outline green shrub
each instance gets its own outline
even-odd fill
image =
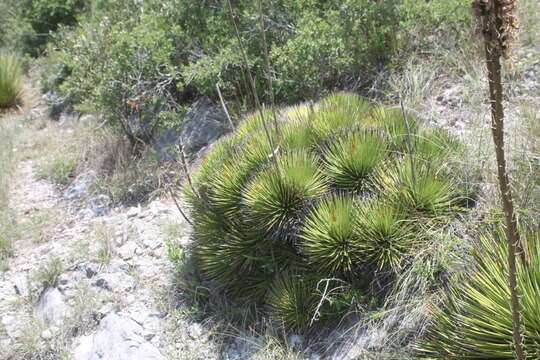
[[[423,341],[419,346],[422,354],[430,358],[449,359],[514,359],[512,340],[512,321],[510,307],[510,298],[507,275],[508,269],[506,243],[504,231],[499,229],[493,233],[482,236],[478,246],[474,252],[475,268],[474,273],[456,278],[450,292],[440,305],[433,310],[433,319]],[[536,359],[540,354],[540,299],[538,295],[540,287],[540,231],[527,235],[530,264],[526,267],[519,261],[518,268],[518,283],[517,287],[520,297],[520,306],[523,323],[524,346],[528,359]]]
[[[464,46],[463,39],[470,35],[473,27],[473,19],[470,7],[471,2],[467,0],[433,0],[429,1],[401,0],[400,9],[401,46],[399,47],[404,51],[410,51],[412,47],[428,48],[439,47],[448,50],[455,50],[455,48]]]
[[[56,90],[78,110],[100,112],[106,115],[111,124],[123,130],[133,144],[151,141],[159,128],[178,125],[181,121],[185,110],[198,97],[209,96],[217,100],[215,84],[219,84],[222,92],[234,109],[254,108],[254,100],[226,2],[219,0],[196,2],[189,0],[115,0],[94,1],[78,18],[80,26],[74,29],[59,24],[72,24],[72,13],[78,13],[80,0],[71,0],[63,7],[55,0],[40,0],[31,7],[38,18],[43,17],[43,9],[50,9],[56,33],[48,50],[47,69],[44,73],[43,88]],[[334,90],[369,85],[372,73],[386,66],[399,65],[406,55],[395,56],[402,50],[417,46],[415,36],[419,39],[429,38],[428,31],[459,36],[470,20],[469,7],[463,0],[412,1],[406,0],[373,1],[369,0],[323,1],[296,0],[275,2],[263,9],[267,45],[274,81],[273,91],[278,103],[291,103],[323,96]],[[235,19],[247,55],[249,71],[253,74],[259,98],[268,103],[271,98],[267,88],[267,73],[259,21],[258,1],[234,1]],[[403,128],[400,115],[397,124]]]
[[[20,59],[12,55],[4,55],[0,54],[0,108],[5,108],[13,106],[20,100],[20,96],[22,89],[22,63]]]
[[[140,14],[139,17],[133,17],[116,23],[107,18],[96,28],[97,24],[92,23],[84,24],[75,32],[68,32],[59,37],[60,50],[52,52],[52,56],[65,67],[55,71],[69,74],[59,85],[60,92],[65,95],[66,101],[86,111],[96,111],[104,114],[111,125],[122,130],[133,146],[150,141],[163,122],[173,128],[175,114],[183,111],[183,107],[177,105],[176,96],[180,87],[177,83],[177,70],[172,65],[174,50],[173,43],[178,35],[176,27],[170,27],[158,16]],[[45,80],[44,88],[54,88],[54,83]]]
[[[238,301],[246,308],[264,310],[273,320],[289,329],[308,330],[331,319],[336,320],[348,310],[368,298],[376,299],[379,286],[388,286],[388,275],[407,265],[407,257],[428,241],[422,234],[422,226],[433,221],[441,222],[450,219],[461,210],[458,201],[462,190],[455,180],[459,172],[443,171],[442,161],[448,166],[452,163],[446,153],[422,145],[418,156],[413,144],[412,154],[392,148],[392,144],[401,144],[403,135],[394,116],[381,117],[381,108],[374,108],[357,96],[344,94],[330,96],[312,107],[298,107],[282,112],[278,130],[270,130],[276,151],[269,146],[261,117],[257,114],[247,118],[236,133],[218,143],[207,156],[194,176],[194,188],[188,187],[186,191],[192,210],[194,229],[194,261],[202,278],[210,281],[232,301]],[[433,142],[452,137],[430,136],[436,132],[419,129],[412,119],[408,119],[411,139],[420,135]]]
[[[0,6],[0,47],[6,47],[26,55],[30,55],[35,57],[42,54],[46,44],[50,38],[51,33],[55,32],[59,26],[64,25],[73,26],[77,21],[77,16],[83,12],[89,4],[89,0],[23,0],[19,1],[11,0],[3,0]]]

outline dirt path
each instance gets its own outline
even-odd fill
[[[169,200],[156,200],[142,207],[110,209],[97,201],[81,202],[76,194],[86,185],[78,179],[65,193],[47,181],[38,179],[36,165],[31,159],[18,163],[11,192],[11,203],[17,215],[20,236],[14,244],[15,254],[7,263],[8,269],[0,274],[0,359],[71,359],[82,360],[105,359],[121,359],[212,358],[215,352],[202,325],[177,316],[175,300],[178,296],[171,285],[173,274],[166,252],[166,241],[187,241],[190,229]]]

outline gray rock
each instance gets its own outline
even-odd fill
[[[42,293],[39,299],[35,310],[37,318],[44,322],[44,324],[61,326],[67,314],[69,309],[64,300],[62,295],[58,289],[54,288],[49,288]]]
[[[111,200],[107,195],[101,194],[91,198],[89,202],[91,210],[92,210],[95,216],[101,216],[105,215],[108,211],[111,204]]]
[[[146,238],[148,239],[144,239],[143,242],[144,246],[152,250],[156,250],[158,248],[162,246],[162,241],[158,238]]]
[[[47,106],[48,110],[47,112],[47,116],[54,120],[58,120],[61,114],[65,107],[65,101],[57,92],[53,91],[49,91],[43,95],[42,99]]]
[[[94,124],[98,122],[98,118],[96,115],[92,114],[84,114],[86,115],[82,115],[79,119],[79,122],[85,125],[87,125]]]
[[[155,139],[154,146],[157,151],[163,160],[168,160],[174,157],[174,150],[181,140],[184,150],[188,157],[192,157],[200,150],[212,143],[224,134],[230,130],[226,116],[220,106],[213,103],[208,97],[203,97],[193,104],[192,108],[187,114],[180,131],[168,129]]]
[[[63,111],[60,115],[58,120],[60,124],[63,124],[71,122],[75,122],[79,120],[80,116],[80,114],[76,112],[70,111]]]
[[[76,287],[82,279],[86,278],[86,274],[81,271],[71,271],[62,274],[58,277],[57,282],[57,288],[65,295],[68,290],[72,290],[76,288]]]
[[[78,175],[65,191],[63,195],[65,199],[70,200],[79,199],[87,195],[89,187],[91,183],[94,176],[92,172],[85,173]]]
[[[101,274],[97,276],[92,284],[97,287],[110,291],[121,292],[125,292],[130,291],[134,288],[136,284],[134,279],[129,275],[123,272],[115,272],[113,273],[107,273]]]
[[[125,244],[118,249],[117,252],[119,255],[123,260],[129,260],[129,259],[133,258],[137,251],[138,247],[138,246],[135,242],[131,241]]]
[[[87,264],[86,262],[77,265],[77,270],[78,270],[84,273],[87,278],[91,278],[95,276],[98,273],[99,267],[97,264],[88,262]]]
[[[73,360],[132,360],[136,359],[155,360],[160,360],[165,359],[161,354],[158,349],[144,338],[144,328],[131,319],[111,313],[102,320],[98,329],[94,334],[81,338],[73,353]]]
[[[131,319],[136,322],[144,328],[144,332],[142,334],[144,335],[145,339],[150,340],[158,333],[161,328],[161,314],[157,311],[151,310],[142,304],[134,304],[132,309],[128,314]]]
[[[28,297],[30,295],[29,284],[28,274],[25,272],[21,272],[16,274],[15,274],[12,280],[15,292],[19,295],[24,297]]]
[[[16,316],[9,314],[6,315],[2,316],[1,320],[0,322],[3,327],[4,328],[6,333],[11,339],[15,339],[19,338],[22,334],[22,330],[18,327],[17,320]]]
[[[53,333],[50,329],[45,329],[41,334],[41,338],[45,340],[49,340],[53,338],[54,334]]]
[[[108,302],[107,302],[99,308],[95,314],[96,318],[100,320],[104,318],[105,316],[114,311],[116,307],[114,303]]]
[[[194,323],[190,325],[188,329],[188,333],[191,338],[195,340],[199,338],[203,335],[203,330],[201,325],[197,323]]]

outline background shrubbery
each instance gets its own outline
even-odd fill
[[[0,47],[9,47],[14,50],[33,56],[41,54],[52,32],[56,31],[59,25],[74,25],[76,22],[77,15],[84,11],[89,2],[88,0],[5,0],[0,3]]]
[[[150,1],[121,0],[117,1],[100,0],[86,6],[87,11],[80,18],[80,25],[74,30],[62,26],[49,47],[43,88],[58,90],[66,100],[80,110],[103,112],[115,126],[122,128],[130,138],[147,141],[160,125],[174,126],[181,122],[186,107],[200,96],[216,97],[215,84],[219,84],[232,108],[253,108],[253,101],[226,0],[198,2],[184,0]],[[462,0],[419,2],[405,0],[373,1],[364,0],[330,1],[295,0],[266,3],[262,10],[272,73],[265,71],[260,25],[260,12],[257,0],[234,1],[235,17],[249,60],[249,71],[254,75],[259,97],[269,102],[266,81],[270,75],[274,80],[274,93],[277,103],[290,103],[319,97],[336,89],[361,89],[369,87],[379,70],[402,63],[404,50],[425,44],[429,31],[446,33],[444,47],[452,48],[466,30],[470,20],[467,4]],[[64,18],[59,24],[72,23]]]

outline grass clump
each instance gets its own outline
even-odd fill
[[[477,271],[465,278],[461,274],[456,278],[447,298],[443,299],[442,304],[433,309],[433,319],[424,340],[419,346],[421,353],[429,358],[452,359],[514,359],[512,340],[512,321],[509,300],[510,296],[507,280],[506,244],[504,232],[501,228],[492,233],[481,236],[479,243],[473,254]],[[540,232],[528,233],[527,241],[530,258],[530,263],[527,267],[520,262],[518,266],[517,288],[520,296],[520,305],[523,322],[524,348],[529,358],[537,358],[540,353],[540,319],[538,310],[540,305],[538,294],[540,287]]]
[[[22,87],[22,61],[14,55],[0,54],[0,108],[8,108],[16,105],[20,98]]]
[[[302,110],[297,108],[281,114],[280,129],[268,128],[274,148],[270,146],[260,119],[256,116],[239,125],[239,131],[221,141],[202,163],[186,193],[191,206],[194,226],[193,263],[204,283],[209,282],[210,294],[232,304],[238,304],[255,318],[266,315],[279,326],[289,330],[310,331],[330,321],[339,321],[344,314],[369,304],[379,303],[395,272],[407,266],[410,254],[427,241],[419,224],[451,219],[462,209],[459,204],[460,191],[454,178],[460,173],[440,170],[442,161],[450,162],[445,152],[436,152],[433,147],[423,146],[421,154],[416,154],[413,147],[393,146],[421,135],[434,143],[430,132],[423,132],[411,117],[405,126],[403,114],[371,107],[366,101],[354,95],[336,94]]]
[[[60,258],[54,257],[48,263],[43,265],[35,272],[34,276],[34,280],[42,284],[44,288],[55,287],[58,279],[58,277],[63,273],[64,267]]]
[[[0,121],[0,133],[3,139],[0,143],[0,264],[13,254],[14,250],[13,245],[13,239],[16,238],[17,230],[15,219],[15,215],[10,207],[9,194],[9,189],[12,178],[12,174],[15,163],[15,155],[13,151],[13,141],[15,133],[15,129],[12,122],[5,118],[4,121]]]

